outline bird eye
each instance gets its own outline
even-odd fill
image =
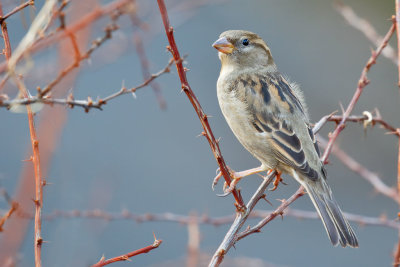
[[[242,39],[242,43],[245,47],[246,46],[249,44],[249,40],[248,39],[244,39],[243,41]]]

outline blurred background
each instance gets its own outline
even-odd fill
[[[45,178],[51,185],[44,187],[43,232],[44,243],[42,250],[43,266],[88,266],[98,261],[103,254],[109,258],[152,244],[154,232],[164,242],[155,251],[132,258],[132,262],[114,263],[114,266],[188,266],[188,228],[183,224],[161,221],[139,223],[129,220],[54,217],[50,220],[45,219],[47,214],[75,210],[100,210],[118,215],[124,210],[137,214],[155,214],[169,212],[179,215],[191,215],[216,217],[234,214],[233,197],[220,198],[215,194],[222,192],[222,182],[212,192],[211,184],[218,166],[204,137],[198,137],[202,129],[196,114],[181,88],[175,66],[171,72],[156,79],[167,107],[162,109],[151,87],[138,90],[134,99],[130,94],[112,100],[100,110],[91,110],[88,114],[80,107],[47,106],[36,115]],[[190,70],[187,74],[191,86],[207,114],[211,116],[210,123],[215,135],[221,138],[220,144],[223,155],[230,168],[239,171],[260,165],[237,141],[227,125],[220,111],[216,96],[216,86],[220,65],[216,50],[210,46],[224,30],[243,29],[258,33],[269,45],[278,68],[303,89],[313,122],[349,103],[354,92],[362,69],[375,46],[360,32],[349,25],[334,7],[333,1],[308,0],[304,1],[277,0],[259,1],[189,1],[165,0],[181,54],[188,54],[184,65]],[[263,230],[240,241],[229,252],[223,266],[344,266],[390,266],[393,261],[392,254],[399,235],[395,229],[375,226],[362,226],[352,223],[359,239],[360,249],[332,247],[320,220],[301,220],[291,217],[271,221]],[[142,24],[134,27],[129,16],[123,14],[117,23],[121,28],[74,72],[55,88],[53,95],[64,98],[72,91],[76,99],[104,97],[119,90],[123,83],[128,89],[143,82],[140,58],[135,48],[134,36],[141,38],[149,63],[150,74],[163,69],[171,56],[166,50],[167,41],[156,1],[136,1],[136,13]],[[33,190],[29,184],[33,181],[32,162],[23,162],[31,153],[27,115],[12,113],[2,107],[0,111],[0,186],[13,198],[18,195],[28,200],[25,212],[33,213]],[[336,143],[363,165],[377,174],[390,186],[396,185],[398,140],[378,127],[364,131],[362,125],[349,123]],[[343,211],[369,216],[395,218],[399,208],[395,202],[375,192],[371,185],[331,155],[328,167],[329,182]],[[388,59],[381,56],[368,75],[372,82],[366,88],[353,114],[378,108],[383,118],[395,126],[400,124],[398,78],[397,67]],[[32,94],[36,94],[35,87],[48,85],[74,56],[70,48],[70,40],[51,45],[32,55],[30,69],[26,71],[25,80]],[[17,266],[33,266],[33,222],[13,216],[4,226],[4,232],[0,233],[0,249],[3,258],[18,234],[23,236],[15,262]],[[343,3],[351,7],[358,15],[368,20],[383,37],[391,25],[390,17],[394,14],[394,1],[348,0]],[[200,225],[200,255],[198,266],[205,266],[223,238],[230,224],[220,226]],[[16,48],[44,1],[36,1],[35,8],[13,16],[7,20],[12,49]],[[114,1],[71,1],[65,10],[67,26],[99,7],[109,5]],[[286,184],[266,196],[273,206],[261,200],[256,208],[270,210],[280,205],[279,199],[290,197],[299,185],[290,177],[283,177]],[[105,15],[88,26],[80,29],[78,37],[84,52],[93,40],[104,35],[103,29],[111,20]],[[262,181],[256,175],[239,183],[246,202]],[[303,197],[290,206],[297,209],[314,210],[308,197]],[[14,97],[18,89],[11,80],[2,91]],[[5,14],[21,2],[7,0],[2,4]],[[18,225],[24,220],[29,224],[17,233],[6,233]],[[328,123],[320,133],[324,137],[335,128],[333,123]],[[8,209],[8,203],[1,197],[0,208],[2,212]],[[256,224],[258,219],[247,220],[246,226]],[[397,44],[393,36],[390,44],[396,48]]]

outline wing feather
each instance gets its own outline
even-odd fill
[[[319,155],[319,151],[317,142],[310,127],[308,126],[308,122],[303,119],[303,123],[297,123],[294,126],[288,119],[291,115],[293,119],[296,113],[305,113],[303,106],[285,79],[280,74],[275,76],[271,75],[251,77],[244,77],[241,81],[256,80],[260,82],[256,84],[246,82],[242,82],[246,90],[246,95],[249,109],[253,115],[253,120],[252,124],[257,131],[265,136],[265,140],[268,142],[278,161],[287,165],[293,168],[300,173],[312,180],[317,180],[319,175],[317,171],[312,168],[309,163],[302,145],[302,141],[297,134],[295,127],[304,127],[304,132],[308,133],[309,137],[314,145],[315,153]]]

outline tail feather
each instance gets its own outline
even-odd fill
[[[335,247],[340,241],[341,246],[344,247],[349,246],[354,247],[358,247],[358,242],[353,230],[348,222],[344,217],[342,213],[327,184],[323,181],[312,182],[317,186],[310,185],[312,184],[303,183],[317,211],[321,218],[325,228],[332,243]]]

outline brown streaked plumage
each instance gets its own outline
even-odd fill
[[[340,243],[343,247],[349,246],[358,248],[358,241],[350,225],[343,215],[326,180],[326,172],[322,163],[319,158],[320,154],[317,142],[310,126],[307,111],[302,94],[295,84],[290,84],[280,73],[277,69],[268,46],[258,35],[247,31],[231,30],[221,34],[219,39],[212,45],[219,50],[218,54],[221,61],[221,72],[217,84],[217,94],[221,109],[232,131],[244,147],[262,163],[261,167],[234,174],[236,179],[233,184],[237,183],[241,177],[265,170],[274,170],[292,175],[295,179],[305,187],[315,207],[323,222],[324,226],[333,245]]]

